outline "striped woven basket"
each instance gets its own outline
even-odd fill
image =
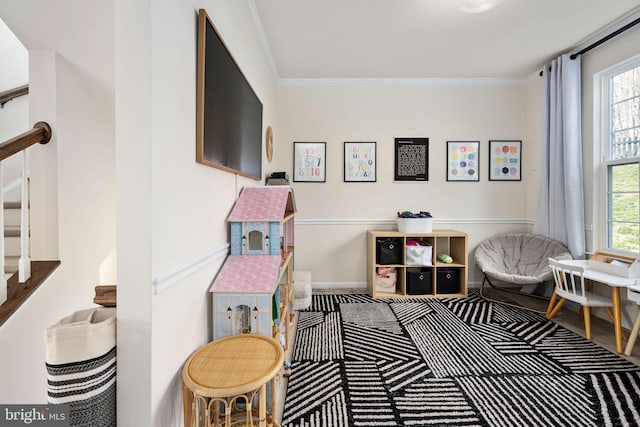
[[[116,309],[100,307],[79,311],[63,319],[47,329],[45,334],[48,402],[52,404],[69,404],[70,426],[104,427],[116,425]]]

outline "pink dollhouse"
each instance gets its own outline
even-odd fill
[[[213,323],[214,339],[238,333],[253,332],[275,337],[281,334],[286,348],[288,339],[288,317],[293,288],[294,215],[296,208],[292,188],[282,186],[264,186],[243,189],[228,218],[230,225],[230,253],[213,283],[210,289],[213,297]]]

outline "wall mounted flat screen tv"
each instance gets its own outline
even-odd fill
[[[200,9],[198,19],[197,77],[196,160],[197,162],[259,180],[262,174],[261,168],[262,160],[262,116],[263,106],[229,51],[204,9]]]

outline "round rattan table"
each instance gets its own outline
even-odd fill
[[[284,350],[278,341],[266,336],[255,334],[241,334],[226,337],[210,342],[193,353],[185,364],[182,372],[183,386],[183,401],[185,426],[255,426],[278,425],[273,416],[267,417],[267,383],[272,380],[272,413],[276,407],[276,376],[282,367],[284,359]],[[258,394],[258,407],[256,412],[252,405]]]

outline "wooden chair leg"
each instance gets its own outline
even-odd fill
[[[640,310],[639,308],[636,318],[625,349],[624,354],[630,356],[632,352],[635,342],[640,331]]]
[[[550,299],[545,315],[546,318],[548,318],[549,314],[553,308],[555,304],[557,299],[557,295],[555,291],[556,290],[554,290]]]
[[[591,341],[591,330],[590,311],[590,307],[585,306],[584,309],[584,320],[585,326],[586,338]]]
[[[565,298],[561,298],[556,304],[556,305],[552,308],[551,309],[546,317],[549,320],[551,320],[564,304],[567,300]]]

